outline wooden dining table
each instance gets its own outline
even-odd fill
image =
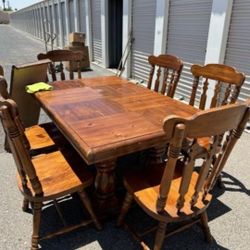
[[[164,118],[170,115],[180,116],[185,118],[197,113],[197,109],[191,106],[130,82],[128,80],[114,76],[107,76],[103,77],[86,78],[74,80],[53,82],[53,91],[36,92],[35,97],[41,106],[67,139],[78,152],[88,165],[94,164],[97,170],[95,181],[95,187],[97,200],[101,209],[109,208],[116,202],[115,189],[115,171],[117,158],[132,153],[147,149],[151,149],[151,156],[157,161],[161,161],[162,153],[167,143],[168,137],[164,132],[162,127]]]

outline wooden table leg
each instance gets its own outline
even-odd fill
[[[118,207],[118,201],[116,196],[115,195],[115,175],[116,159],[114,160],[107,161],[100,163],[96,164],[97,174],[95,180],[96,197],[98,208],[98,210],[102,213],[113,213]]]
[[[164,143],[163,145],[159,145],[155,147],[150,149],[149,152],[147,162],[147,166],[161,164],[164,162],[164,157],[166,156],[165,153],[166,149],[166,145]]]

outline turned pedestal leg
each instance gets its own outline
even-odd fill
[[[146,162],[147,167],[149,167],[153,165],[162,164],[164,162],[164,158],[166,149],[166,145],[164,144],[165,145],[160,145],[150,149],[148,154],[147,163]]]
[[[80,193],[79,191],[78,193],[85,207],[89,213],[97,229],[100,230],[102,229],[102,227],[97,218],[94,212],[90,201],[88,197],[86,192],[83,189]]]
[[[117,199],[115,195],[115,172],[114,172],[116,165],[116,160],[112,160],[96,164],[97,173],[95,181],[95,185],[97,200],[98,205],[100,213],[101,212],[109,212],[106,210],[112,211],[112,209],[117,209],[117,205],[118,205]]]
[[[122,208],[118,219],[117,222],[117,226],[121,226],[123,224],[124,218],[126,215],[128,211],[131,206],[133,199],[133,195],[128,192],[127,192]]]

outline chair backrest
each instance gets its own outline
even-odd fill
[[[23,140],[25,145],[28,151],[30,148],[30,144],[28,140],[25,135],[25,129],[22,121],[20,117],[19,112],[17,105],[14,100],[10,100],[10,95],[9,94],[7,90],[7,84],[6,79],[0,76],[0,103],[6,102],[8,98],[12,104],[11,109],[12,114],[14,114],[16,124],[19,129],[21,134],[23,136]]]
[[[4,71],[2,66],[0,64],[0,75],[3,76],[4,75]]]
[[[26,85],[32,84],[38,82],[45,82],[47,78],[47,70],[50,60],[43,60],[34,63],[26,64],[18,66],[13,65],[11,74],[10,93],[11,99],[15,100],[19,108],[21,120],[23,121],[25,127],[28,127],[37,124],[38,122],[40,111],[40,107],[33,97],[25,91]]]
[[[29,178],[32,188],[36,196],[42,196],[43,192],[40,182],[36,174],[36,172],[32,162],[30,158],[29,153],[25,145],[24,136],[22,132],[18,127],[16,121],[18,117],[16,105],[14,101],[9,99],[5,100],[0,97],[0,116],[1,120],[8,142],[13,156],[16,163],[17,169],[21,179],[24,191],[29,194],[33,193],[29,189],[27,185],[27,177]]]
[[[50,59],[52,62],[49,66],[49,70],[52,76],[52,80],[55,81],[57,80],[56,72],[60,72],[60,76],[61,80],[65,80],[65,78],[64,67],[63,62],[69,62],[69,65],[70,79],[74,79],[73,64],[76,64],[77,66],[78,77],[80,80],[81,76],[81,60],[82,62],[84,56],[82,52],[80,51],[60,50],[52,50],[54,51],[50,51],[45,54],[41,53],[37,55],[38,60],[46,59]],[[59,62],[59,68],[56,68],[55,62]]]
[[[245,78],[244,74],[236,71],[236,69],[227,65],[219,64],[208,64],[204,66],[194,65],[191,67],[191,71],[194,77],[191,96],[189,104],[194,105],[196,100],[198,87],[200,86],[201,96],[200,95],[199,106],[200,109],[205,109],[207,98],[207,92],[209,85],[210,81],[215,82],[214,93],[213,97],[210,104],[210,108],[217,107],[222,105],[235,103],[238,97],[241,87],[244,82]]]
[[[208,193],[212,188],[215,182],[226,162],[235,144],[240,137],[249,118],[250,112],[249,103],[241,104],[232,104],[206,111],[202,111],[188,119],[170,116],[165,119],[163,128],[170,140],[170,145],[168,155],[168,159],[164,173],[161,181],[159,198],[156,205],[159,212],[162,212],[165,206],[177,163],[182,165],[182,176],[175,206],[179,212],[183,207],[185,202],[185,195],[190,192],[189,188],[192,175],[195,170],[195,162],[197,150],[200,146],[197,142],[198,138],[207,137],[211,138],[210,145],[203,159],[200,159],[199,164],[201,166],[196,183],[194,185],[194,191],[187,196],[191,196],[190,209],[192,209],[196,204],[199,196],[204,202]],[[188,156],[181,160],[179,158],[182,147],[182,143],[185,138],[189,138],[190,143],[187,150]]]
[[[183,62],[178,57],[171,55],[164,55],[154,56],[152,55],[148,57],[149,64],[151,65],[151,69],[148,83],[147,88],[151,89],[154,75],[155,71],[156,73],[156,78],[154,84],[154,91],[160,92],[165,95],[165,94],[170,97],[173,97],[178,83],[183,66]]]
[[[10,96],[7,89],[8,87],[6,79],[2,76],[0,76],[0,95],[5,99],[9,99],[10,97]]]

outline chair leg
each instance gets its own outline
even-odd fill
[[[217,184],[216,182],[217,186],[221,189],[224,189],[225,187],[225,186],[222,179],[222,175],[220,174],[217,180]]]
[[[119,216],[117,222],[117,226],[121,226],[123,223],[125,217],[128,211],[131,206],[133,199],[133,195],[128,192],[127,193],[125,197],[125,200],[124,200],[120,215]]]
[[[41,216],[42,203],[40,202],[36,202],[34,203],[33,212],[33,228],[32,241],[31,250],[38,250],[39,232],[40,228]]]
[[[101,231],[102,227],[96,216],[94,212],[90,201],[85,191],[83,189],[82,191],[77,193],[79,194],[81,200],[83,203],[85,207],[89,213],[94,223],[96,228]]]
[[[22,210],[25,212],[28,212],[29,208],[29,200],[25,198],[23,200]]]
[[[206,211],[202,213],[200,217],[200,221],[201,225],[205,238],[208,243],[211,243],[212,241],[212,237],[208,224],[208,220],[207,213]]]
[[[166,229],[167,223],[165,222],[159,222],[159,225],[156,233],[154,246],[154,250],[160,250],[162,247],[164,241]]]

